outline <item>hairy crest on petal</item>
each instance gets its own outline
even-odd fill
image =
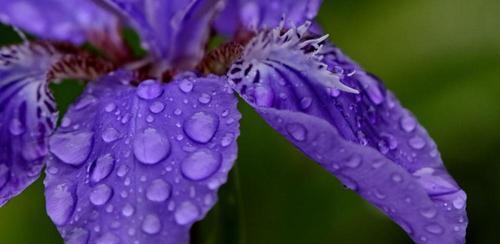
[[[379,79],[365,71],[341,52],[338,48],[328,43],[320,36],[306,32],[307,25],[294,31],[280,32],[275,30],[262,32],[246,47],[243,57],[233,65],[227,74],[233,87],[274,128],[286,137],[298,148],[338,178],[341,182],[380,209],[397,223],[418,243],[465,243],[465,232],[467,225],[466,206],[466,195],[445,169],[434,142],[409,111],[402,107],[392,93],[385,88]]]

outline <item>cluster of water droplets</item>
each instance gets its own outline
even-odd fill
[[[230,88],[215,78],[197,78],[189,76],[164,85],[151,80],[142,82],[137,88],[118,86],[109,88],[104,92],[96,90],[104,88],[91,86],[63,120],[60,131],[53,136],[50,142],[52,157],[48,164],[47,194],[49,215],[60,228],[66,238],[81,237],[82,230],[87,232],[86,237],[101,243],[113,243],[121,238],[119,232],[139,241],[145,234],[150,240],[167,235],[188,235],[188,226],[202,217],[215,202],[217,189],[224,182],[236,156],[236,139],[238,135],[238,121],[240,116],[236,109],[236,101]],[[138,233],[139,228],[143,234]]]

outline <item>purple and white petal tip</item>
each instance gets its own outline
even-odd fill
[[[376,77],[367,73],[335,47],[322,38],[307,32],[308,24],[283,32],[281,28],[261,32],[248,44],[241,59],[235,63],[228,73],[232,85],[246,101],[252,105],[270,125],[286,137],[298,148],[338,178],[344,185],[355,191],[390,217],[404,229],[416,243],[464,243],[467,224],[466,206],[466,195],[447,172],[441,160],[435,144],[409,111],[403,108],[395,98]]]
[[[47,211],[67,243],[126,243],[189,243],[189,229],[193,223],[203,218],[215,203],[219,186],[224,183],[236,157],[240,115],[236,108],[237,101],[232,90],[221,78],[213,77],[202,78],[187,74],[180,75],[167,85],[151,80],[143,81],[137,88],[126,84],[132,78],[125,72],[117,72],[90,84],[84,93],[63,119],[61,127],[50,140],[50,154],[47,164],[46,191]]]
[[[52,64],[57,61],[60,55],[53,47],[43,44],[34,43],[17,46],[4,47],[0,49],[0,185],[0,207],[13,197],[19,194],[34,181],[38,178],[43,165],[43,159],[47,152],[47,139],[54,129],[57,118],[57,112],[55,102],[48,88],[48,83],[46,76]]]
[[[36,0],[24,0],[20,1],[0,0],[0,22],[14,26],[44,39],[62,41],[68,41],[76,44],[80,44],[93,38],[99,38],[105,34],[115,42],[119,37],[118,31],[119,23],[118,18],[112,14],[101,8],[93,1],[89,0],[46,0],[42,1]]]

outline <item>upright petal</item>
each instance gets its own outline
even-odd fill
[[[240,115],[236,109],[237,100],[224,81],[214,77],[198,78],[188,75],[176,78],[169,84],[163,85],[152,80],[144,81],[137,88],[126,84],[131,79],[127,73],[118,72],[94,83],[90,84],[77,103],[71,107],[62,122],[62,127],[50,138],[50,152],[45,183],[48,214],[56,225],[67,243],[170,243],[180,244],[189,242],[189,230],[193,222],[200,220],[214,204],[218,187],[224,183],[236,157]]]
[[[318,13],[322,0],[228,0],[226,6],[216,21],[216,28],[222,33],[229,35],[236,33],[240,28],[244,28],[248,30],[253,30],[263,28],[270,28],[277,27],[284,18],[287,27],[294,27],[304,23],[305,21],[313,19]]]
[[[184,68],[193,68],[202,57],[204,49],[209,35],[211,21],[217,11],[223,7],[222,0],[175,0],[171,1],[153,0],[140,1],[126,0],[106,0],[110,5],[120,11],[129,18],[132,26],[138,31],[142,38],[143,45],[155,55],[164,61],[167,68],[177,67]]]
[[[307,25],[285,32],[279,29],[261,33],[248,44],[241,60],[233,65],[228,74],[233,86],[247,102],[251,104],[271,126],[282,134],[307,155],[337,177],[341,182],[380,209],[397,223],[418,243],[463,243],[467,222],[465,208],[466,196],[445,169],[435,145],[425,130],[417,122],[410,112],[403,108],[391,92],[387,91],[380,80],[364,71],[333,45],[325,44],[326,36],[320,37],[307,34]]]
[[[60,41],[69,41],[76,44],[80,44],[87,40],[91,39],[98,42],[102,39],[104,34],[112,43],[118,43],[119,38],[118,25],[118,19],[95,4],[93,0],[21,0],[17,1],[5,0],[0,0],[0,22],[14,26],[31,33],[41,38]]]
[[[47,154],[47,138],[53,130],[57,116],[56,107],[52,96],[49,91],[46,76],[52,64],[57,61],[60,55],[53,47],[47,45],[34,43],[20,46],[5,47],[0,50],[0,206],[21,192],[39,176],[42,166],[43,157]]]

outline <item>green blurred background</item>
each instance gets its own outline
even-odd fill
[[[381,0],[325,0],[318,20],[341,48],[354,59],[386,81],[387,86],[395,92],[404,105],[414,112],[436,141],[449,170],[468,194],[468,212],[470,220],[467,243],[499,243],[500,195],[500,161],[497,157],[500,147],[500,0],[409,0],[405,1]],[[343,243],[412,243],[401,229],[354,193],[345,189],[337,180],[301,154],[269,127],[246,105],[240,104],[244,116],[241,127],[242,135],[239,140],[240,152],[236,170],[220,194],[221,202],[210,213],[207,219],[196,225],[193,231],[193,243],[216,244],[306,243],[310,244]],[[63,243],[56,230],[45,213],[42,182],[39,180],[21,195],[0,209],[0,244]],[[52,87],[62,110],[80,93],[81,87],[73,84]],[[18,37],[3,26],[0,30],[0,44],[15,42]]]

